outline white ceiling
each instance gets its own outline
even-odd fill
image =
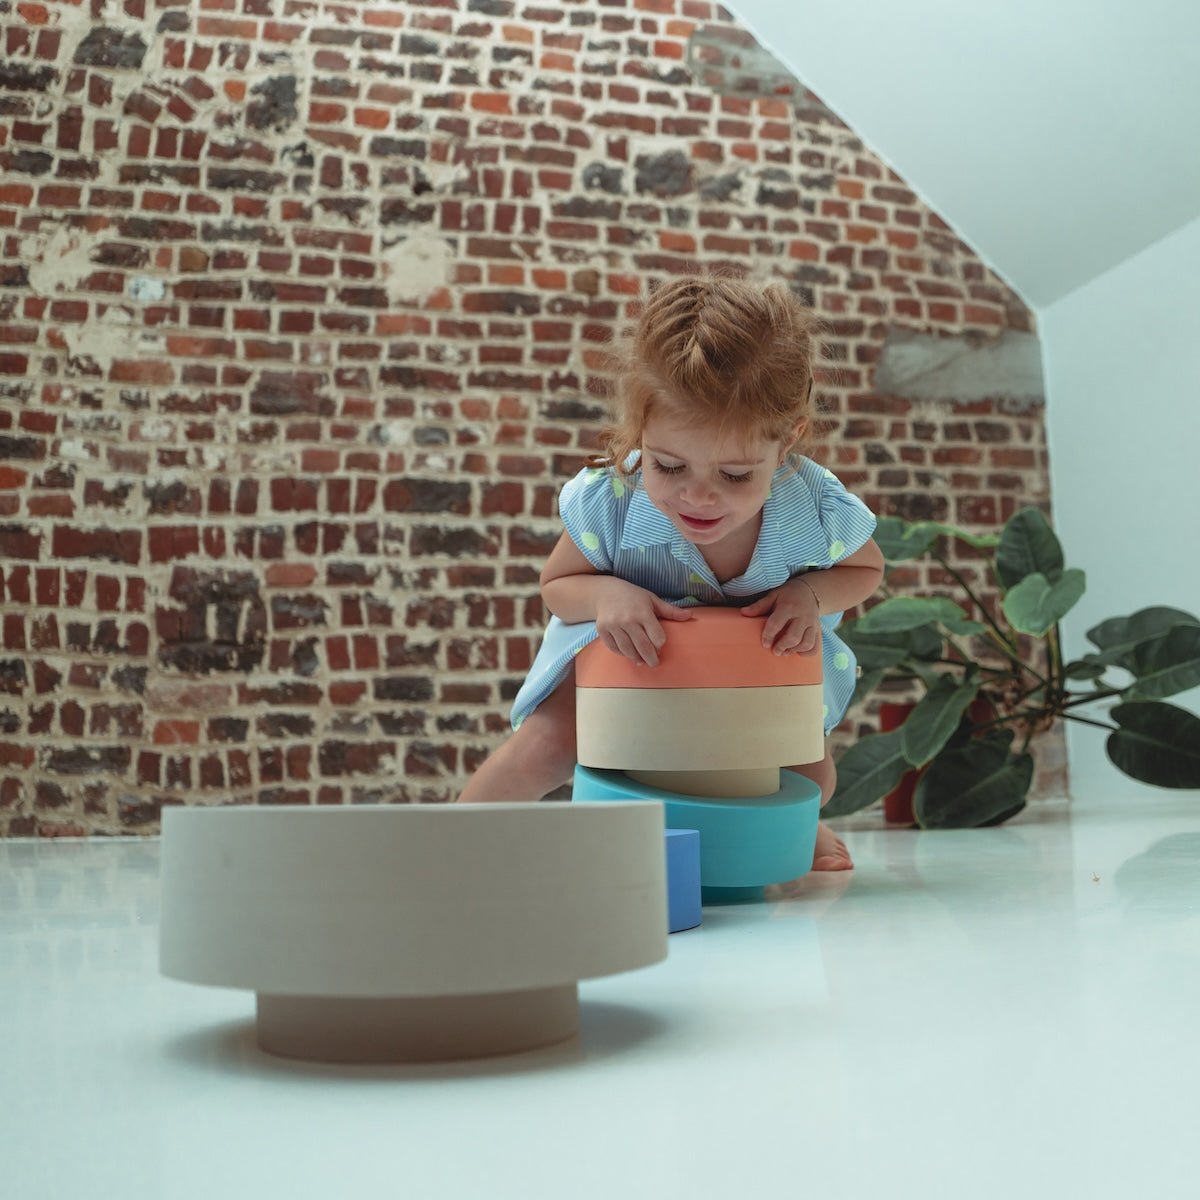
[[[1200,0],[726,0],[727,5],[790,70],[846,121],[871,149],[880,155],[1033,307],[1042,309],[1200,215]]]

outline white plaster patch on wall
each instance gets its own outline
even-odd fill
[[[261,473],[266,474],[285,472],[299,473],[300,469],[300,462],[297,454],[264,450],[242,453],[238,467],[239,472],[243,474]]]
[[[1044,403],[1041,345],[1037,335],[1009,330],[994,339],[983,340],[965,335],[943,337],[896,327],[890,330],[875,372],[874,387],[878,392],[930,403],[990,399],[1004,401],[1007,411]]]
[[[81,280],[92,273],[96,268],[91,256],[94,248],[108,237],[104,232],[90,232],[59,225],[49,235],[33,234],[22,241],[20,248],[20,259],[29,265],[29,285],[35,294],[45,296],[73,290]]]
[[[47,9],[51,25],[61,31],[62,37],[59,53],[60,61],[69,62],[74,61],[79,44],[99,20],[107,20],[113,11],[119,12],[120,4],[102,3],[98,12],[96,6],[70,5],[58,5]],[[58,95],[65,95],[69,72],[63,72],[55,89]]]
[[[474,361],[473,348],[465,346],[456,346],[445,344],[434,344],[429,347],[427,355],[429,361],[449,365],[465,365]]]
[[[157,336],[146,337],[133,325],[107,319],[101,321],[94,318],[82,324],[64,327],[63,332],[70,356],[77,359],[89,359],[97,366],[107,371],[114,360],[134,358],[142,354],[152,353],[161,346],[162,339]]]
[[[174,439],[177,427],[173,421],[160,417],[152,417],[138,423],[137,428],[137,441],[159,441],[166,442]]]
[[[420,232],[384,248],[382,258],[385,285],[390,302],[422,301],[447,284],[455,254],[445,239],[433,233]]]
[[[411,444],[411,435],[409,422],[399,420],[390,422],[381,422],[373,425],[370,432],[369,439],[372,444],[395,446]]]
[[[94,442],[90,442],[80,439],[61,438],[55,444],[57,456],[62,459],[83,462],[89,462],[98,458],[98,450]]]
[[[229,456],[225,449],[208,446],[195,447],[194,453],[196,465],[208,472],[227,472],[230,466]]]
[[[146,22],[126,19],[121,4],[115,0],[100,0],[100,4],[84,5],[58,5],[55,10],[55,23],[63,32],[63,40],[59,53],[59,62],[74,62],[81,42],[100,25],[143,38],[148,32]],[[132,94],[145,84],[151,65],[162,61],[161,45],[166,35],[155,31],[151,35],[141,71],[110,71],[106,75],[116,106],[120,109]],[[98,155],[95,160],[102,173],[93,183],[114,184],[118,178],[118,161],[115,155]],[[64,96],[71,77],[70,72],[63,72],[56,88],[58,95]]]
[[[428,180],[433,191],[438,194],[451,193],[457,185],[470,182],[471,168],[468,163],[454,163],[452,152],[447,161],[422,161],[421,170]],[[453,145],[466,144],[460,139],[455,139]]]
[[[166,295],[166,285],[165,281],[147,276],[131,276],[127,281],[126,292],[130,299],[140,302],[151,303],[164,300]]]
[[[260,445],[253,448],[238,448],[236,465],[231,462],[230,466],[241,473],[252,473],[260,472],[265,474],[289,472],[298,473],[301,467],[299,450],[292,447],[278,447],[270,445]],[[251,441],[257,434],[258,418],[244,418],[236,422],[235,435],[240,441]]]

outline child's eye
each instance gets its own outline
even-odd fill
[[[651,461],[656,470],[666,475],[676,475],[684,470],[683,464],[674,464],[672,465],[666,464],[659,460],[655,459]]]
[[[751,480],[753,473],[749,471],[741,474],[734,474],[722,471],[722,477],[727,481],[733,483],[745,483]]]

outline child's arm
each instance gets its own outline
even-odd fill
[[[824,613],[841,612],[865,600],[874,593],[883,576],[884,560],[881,552],[873,540],[868,540],[860,549],[830,568],[810,571],[795,577],[740,611],[746,616],[768,616],[763,631],[763,644],[777,654],[811,652],[817,648],[821,635],[819,616]]]
[[[540,576],[541,594],[549,610],[567,624],[595,620],[601,641],[610,649],[640,663],[655,666],[658,662],[658,649],[665,643],[665,634],[660,623],[662,619],[690,620],[690,613],[661,599],[653,593],[618,577],[598,572],[577,547],[568,534],[564,533],[548,557]]]

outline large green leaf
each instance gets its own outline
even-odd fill
[[[916,706],[901,727],[903,753],[912,766],[922,766],[940,752],[957,728],[962,715],[976,695],[979,685],[977,671],[971,670],[962,678],[947,673],[942,675]]]
[[[1005,617],[1016,631],[1039,637],[1043,636],[1060,621],[1074,606],[1086,591],[1086,575],[1081,569],[1064,570],[1054,582],[1040,572],[1029,574],[1006,593],[1002,605]]]
[[[1160,701],[1149,700],[1125,703],[1112,708],[1111,715],[1120,727],[1107,738],[1106,749],[1111,761],[1126,774],[1139,781],[1165,788],[1190,789],[1200,788],[1200,719],[1189,711]]]
[[[898,562],[920,557],[931,547],[938,535],[921,524],[910,524],[897,517],[880,517],[877,522],[873,537],[887,562]]]
[[[949,525],[928,521],[909,523],[897,517],[880,517],[873,537],[888,562],[897,562],[919,558],[931,549],[940,536],[961,540],[978,549],[990,549],[998,543],[999,537],[995,534],[978,535]]]
[[[1102,661],[1118,665],[1127,665],[1129,655],[1134,648],[1152,639],[1166,635],[1172,629],[1181,625],[1200,625],[1200,619],[1190,613],[1172,607],[1156,606],[1140,610],[1129,616],[1112,618],[1103,622],[1087,632],[1088,639],[1103,652],[1100,657]]]
[[[913,659],[927,661],[936,661],[945,655],[945,639],[943,633],[936,625],[921,626],[911,631],[909,635],[910,643],[910,653]]]
[[[1139,697],[1164,698],[1200,685],[1200,625],[1178,625],[1165,635],[1139,645],[1129,655],[1129,668],[1137,678],[1133,689]]]
[[[1013,815],[1022,809],[1033,777],[1033,758],[1028,754],[1010,755],[1013,732],[1006,731],[972,739],[939,755],[924,772],[914,794],[914,812],[922,828],[968,828],[996,823]]]
[[[840,626],[838,633],[852,649],[860,666],[866,671],[892,668],[903,661],[910,654],[911,636],[910,631],[897,631],[874,635],[862,632],[857,620]]]
[[[857,678],[855,688],[849,702],[849,708],[857,705],[868,699],[877,687],[881,685],[887,674],[886,669],[868,670],[864,669]]]
[[[901,729],[868,736],[850,745],[837,762],[838,781],[834,795],[822,811],[824,817],[843,816],[866,808],[879,801],[897,785],[909,767],[900,746]]]
[[[864,672],[882,669],[886,670],[905,664],[905,660],[936,661],[943,657],[945,650],[945,637],[936,625],[931,624],[919,626],[914,629],[873,634],[862,632],[856,620],[839,627],[838,633],[850,646]],[[911,661],[907,666],[916,666]]]
[[[970,621],[963,609],[948,598],[900,596],[890,598],[872,608],[856,621],[856,627],[860,632],[871,635],[911,631],[921,626],[938,623],[957,629],[963,626],[983,628]]]
[[[1025,508],[1011,518],[1003,530],[997,550],[995,564],[998,577],[1005,589],[1011,589],[1031,574],[1038,573],[1044,576],[1053,584],[1063,572],[1064,558],[1061,545],[1042,512],[1034,508]]]

